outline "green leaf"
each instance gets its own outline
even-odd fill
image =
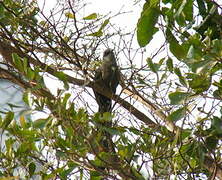
[[[36,74],[31,68],[27,68],[27,74],[26,75],[29,80],[33,80],[34,79]]]
[[[180,135],[182,140],[186,139],[185,138],[190,136],[192,132],[192,130],[188,129],[184,129],[186,130],[182,130]]]
[[[67,76],[64,72],[58,71],[53,74],[58,78],[58,79],[63,81],[67,81]]]
[[[87,36],[101,37],[103,34],[104,33],[100,30],[101,31],[98,31],[94,33],[88,34]]]
[[[222,69],[222,63],[217,63],[210,69],[210,73],[213,74],[217,72],[217,71],[221,71]]]
[[[25,74],[27,74],[28,64],[28,60],[25,56],[23,59],[23,67]]]
[[[179,78],[180,83],[186,87],[187,85],[187,83],[184,77],[184,75],[183,77],[179,68],[174,68],[174,71],[175,73]]]
[[[43,129],[46,125],[49,120],[48,118],[46,119],[39,119],[34,121],[33,123],[33,127],[36,128]]]
[[[65,152],[58,150],[56,150],[56,156],[59,158],[66,158],[66,156],[67,156]],[[59,140],[60,143],[61,140],[64,141],[63,139],[58,139],[57,137],[57,140]],[[62,145],[58,144],[60,149],[61,148],[64,148],[60,146]]]
[[[218,138],[215,136],[211,136],[207,137],[205,141],[206,145],[209,150],[214,150],[216,147],[218,142]]]
[[[194,158],[198,159],[199,163],[202,164],[204,163],[204,160],[206,156],[206,153],[207,151],[205,146],[201,144],[196,143],[195,145],[196,147],[195,148],[197,151],[197,157]]]
[[[31,162],[28,167],[30,177],[33,176],[34,173],[36,169],[36,167],[35,163]]]
[[[71,94],[70,93],[66,93],[63,99],[63,102],[62,103],[65,108],[66,108],[67,103],[69,98],[70,98]]]
[[[106,19],[101,26],[99,30],[100,31],[104,29],[109,23],[109,19]]]
[[[64,89],[65,87],[66,91],[69,87],[69,85],[67,81],[67,76],[64,72],[58,71],[53,74],[60,80],[63,81],[64,85]]]
[[[95,171],[90,171],[90,179],[93,180],[100,180],[104,179],[99,172]]]
[[[205,16],[207,12],[205,5],[204,0],[197,0],[198,8],[199,11],[201,16]]]
[[[5,8],[4,8],[3,4],[0,4],[0,19],[4,18],[4,12]]]
[[[185,0],[186,2],[185,6],[183,10],[183,12],[185,16],[185,20],[189,21],[193,21],[193,0],[189,0],[187,1]]]
[[[83,18],[85,20],[93,20],[97,18],[97,14],[95,13],[93,13]]]
[[[15,65],[18,70],[22,72],[24,71],[22,60],[16,53],[12,53],[12,58]]]
[[[205,74],[200,74],[202,75],[192,73],[188,73],[187,75],[187,79],[189,79],[188,83],[189,83],[190,88],[191,88],[198,94],[203,92],[209,89],[209,88],[211,84],[211,77],[210,77]]]
[[[104,152],[100,152],[102,153],[99,153],[99,157],[101,158],[96,158],[96,159],[91,161],[92,164],[98,167],[103,167],[107,166],[105,165],[105,161],[99,160],[104,158],[105,159],[106,159],[105,156],[106,158],[108,153]],[[110,156],[109,154],[108,156]]]
[[[2,122],[1,126],[0,126],[2,129],[6,129],[12,121],[14,118],[14,112],[9,111],[9,113],[8,111],[5,117]]]
[[[14,146],[15,140],[15,139],[10,138],[6,140],[5,139],[6,151],[9,153],[7,153],[10,158],[12,155],[12,153],[10,153],[14,150],[12,150]],[[13,158],[15,158],[14,156]]]
[[[174,16],[177,20],[183,18],[185,18],[185,20],[190,21],[194,20],[193,19],[193,2],[192,0],[186,1],[188,0],[182,0],[182,1],[179,8],[178,9]]]
[[[210,121],[212,121],[212,125],[211,126],[212,130],[214,130],[216,135],[217,135],[221,136],[222,134],[222,119],[216,116],[213,116],[213,119]]]
[[[187,2],[186,0],[180,0],[182,1],[180,5],[180,6],[175,14],[174,13],[174,18],[179,18],[179,17],[181,14]]]
[[[101,129],[103,129],[107,132],[112,135],[122,135],[122,132],[115,128],[105,127],[103,128]]]
[[[20,154],[27,153],[32,149],[30,148],[28,143],[24,141],[25,142],[21,143],[16,152],[16,154]]]
[[[174,92],[169,94],[170,104],[175,105],[181,104],[192,94],[184,92],[181,92],[177,91],[179,92]]]
[[[102,30],[106,27],[107,24],[108,26],[109,20],[110,19],[106,19],[101,26],[98,31],[87,35],[88,36],[101,37],[103,34]]]
[[[216,98],[222,98],[222,91],[220,90],[216,90],[213,92],[213,96]]]
[[[75,15],[74,14],[70,12],[66,12],[65,15],[66,17],[71,19],[75,19]]]
[[[168,43],[169,41],[169,48],[172,54],[179,60],[181,60],[186,57],[186,51],[184,47],[178,43],[178,42],[172,33],[169,28],[167,28],[166,32]]]
[[[198,44],[199,40],[193,40],[192,44],[193,43],[195,43],[199,45],[191,45],[188,50],[186,60],[185,58],[185,63],[189,64],[187,65],[192,65],[193,61],[196,60],[194,61],[198,62],[202,60],[204,55],[200,46],[203,44],[200,43]]]
[[[29,106],[31,106],[32,99],[31,98],[31,94],[30,90],[26,90],[23,94],[23,98],[22,96],[24,102]]]
[[[166,62],[167,67],[172,74],[173,71],[173,60],[170,58],[168,58]]]
[[[149,67],[152,72],[157,73],[160,66],[159,64],[155,63],[153,63],[151,58],[147,58],[147,60],[146,60]]]
[[[167,118],[168,120],[176,122],[177,121],[183,118],[186,114],[187,108],[185,107],[181,107],[183,108],[180,108],[170,114]]]
[[[143,47],[149,43],[152,40],[153,36],[158,30],[155,26],[158,20],[158,18],[160,14],[160,11],[157,2],[153,1],[155,3],[146,2],[143,7],[143,10],[137,24],[137,40],[140,46]]]
[[[216,39],[212,41],[212,47],[213,45],[212,50],[212,52],[216,54],[218,57],[218,58],[222,57],[222,40],[221,40]]]
[[[70,176],[70,174],[75,168],[76,167],[72,167],[65,170],[65,168],[60,174],[60,175],[64,180],[67,179],[69,178],[67,178],[69,174]]]

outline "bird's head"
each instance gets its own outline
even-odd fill
[[[107,61],[111,61],[115,62],[116,60],[115,61],[115,56],[113,50],[109,48],[105,50],[103,54],[103,60]]]

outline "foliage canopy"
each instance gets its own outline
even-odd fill
[[[13,110],[2,114],[0,121],[1,135],[0,164],[0,177],[16,178],[67,179],[75,178],[82,179],[147,179],[151,178],[164,179],[174,178],[178,179],[217,178],[222,179],[221,151],[222,123],[222,81],[221,77],[222,63],[222,6],[213,1],[207,0],[150,0],[145,2],[135,31],[125,33],[112,24],[112,19],[123,14],[112,15],[100,15],[96,12],[82,15],[83,2],[79,0],[66,0],[58,2],[54,9],[47,16],[34,0],[25,1],[3,0],[0,4],[0,53],[2,57],[0,68],[0,77],[20,86],[24,90],[23,100],[31,108],[21,114],[19,120],[15,120]],[[119,63],[121,71],[121,86],[115,96],[110,91],[93,82],[92,78],[95,70],[100,64],[99,54],[105,47],[114,47],[117,57],[122,60]],[[91,88],[106,96],[112,98],[114,102],[113,113],[106,113],[102,115],[96,112],[96,107]],[[104,152],[100,143],[103,138],[102,131],[111,134],[115,153]],[[162,37],[158,49],[149,50],[158,36]],[[107,121],[112,121],[113,127],[105,127],[100,124]],[[135,46],[135,33],[140,47]],[[31,113],[31,118],[24,115]],[[146,50],[153,51],[148,54]]]

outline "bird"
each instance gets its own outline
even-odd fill
[[[96,70],[94,78],[95,83],[97,83],[102,87],[100,88],[105,88],[111,91],[111,93],[115,94],[117,86],[118,86],[119,82],[119,69],[116,60],[116,58],[112,49],[109,48],[104,51],[103,56],[102,62],[99,68]],[[102,136],[100,136],[100,140],[99,140],[98,144],[102,145],[101,146],[102,151],[106,152],[110,152],[114,153],[115,149],[112,140],[112,136],[107,130],[107,128],[111,128],[112,126],[112,120],[109,119],[107,122],[107,120],[103,120],[97,123],[98,130],[101,132]],[[94,92],[96,101],[98,105],[98,113],[100,113],[102,118],[104,114],[104,113],[108,112],[111,113],[112,111],[112,99],[101,94],[93,90]]]
[[[103,60],[101,66],[96,70],[94,78],[94,81],[98,83],[103,86],[109,90],[114,94],[115,94],[117,86],[118,86],[119,82],[119,70],[114,53],[112,49],[109,48],[105,50],[103,54]],[[110,112],[111,114],[112,106],[112,100],[109,98],[95,91],[94,92],[96,100],[96,101],[99,107],[98,112],[101,113]]]

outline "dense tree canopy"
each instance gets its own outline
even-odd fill
[[[85,4],[83,0],[67,0],[59,1],[49,14],[45,13],[44,8],[39,6],[35,0],[2,0],[0,4],[0,78],[5,79],[23,88],[23,100],[31,108],[21,112],[18,121],[14,117],[13,104],[10,111],[2,112],[0,120],[1,135],[0,164],[0,177],[28,179],[32,178],[47,179],[193,179],[222,179],[221,139],[222,135],[222,81],[221,77],[222,63],[222,5],[210,0],[159,0],[135,1],[135,6],[142,5],[141,14],[136,27],[132,28],[130,32],[125,31],[112,22],[112,19],[123,15],[121,11],[117,14],[104,15],[96,13],[84,14],[84,7],[89,5]],[[113,48],[120,68],[120,84],[115,95],[101,84],[93,81],[94,74],[101,62],[100,54],[108,47]],[[106,112],[102,114],[98,112],[92,89],[97,92],[114,100],[112,113]],[[104,137],[104,131],[110,135],[114,150],[110,152],[104,151],[101,142]],[[112,127],[106,127],[104,122],[112,122]],[[152,48],[155,43],[159,43],[157,49]]]

